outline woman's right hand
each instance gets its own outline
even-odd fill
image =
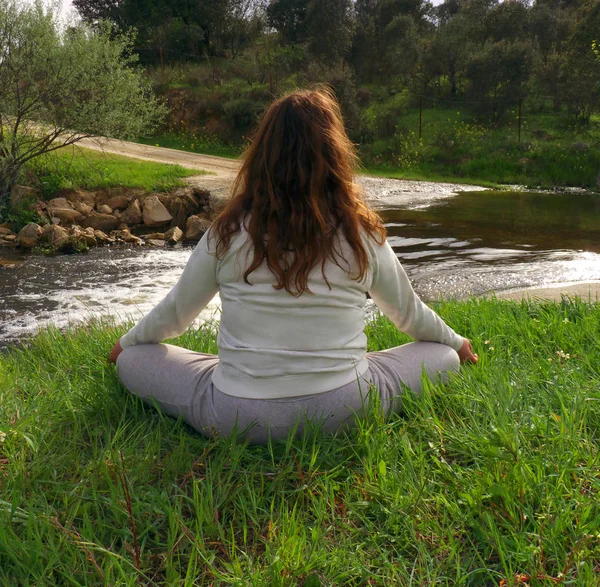
[[[463,337],[463,344],[458,353],[460,360],[461,364],[465,363],[469,363],[476,364],[478,361],[478,355],[472,352],[472,347],[471,342],[467,339]]]

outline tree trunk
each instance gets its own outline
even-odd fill
[[[4,169],[2,169],[2,164],[0,159],[0,222],[5,220],[10,208],[10,201],[13,187],[16,186],[19,175],[19,168],[5,164]]]

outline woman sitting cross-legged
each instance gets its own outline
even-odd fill
[[[363,407],[369,390],[377,390],[383,410],[394,409],[404,386],[419,394],[424,370],[432,378],[445,380],[446,373],[459,370],[459,361],[477,362],[469,341],[456,333],[418,298],[389,243],[379,216],[368,208],[353,178],[357,161],[353,147],[345,132],[339,106],[328,91],[298,91],[274,102],[265,115],[243,161],[229,204],[195,248],[177,284],[162,302],[117,342],[110,355],[127,390],[158,406],[170,416],[180,417],[204,435],[229,435],[235,428],[256,444],[285,437],[295,425],[300,432],[308,419],[321,422],[325,431],[334,431],[349,423]],[[158,342],[182,334],[218,291],[223,305],[218,337],[218,356],[194,352]],[[365,308],[367,293],[397,328],[419,341],[379,352],[366,353]]]

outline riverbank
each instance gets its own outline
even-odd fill
[[[172,583],[193,575],[195,582],[229,584],[333,585],[369,582],[376,585],[443,582],[510,585],[531,576],[531,584],[552,580],[591,585],[600,569],[600,519],[597,495],[600,407],[597,333],[600,328],[600,305],[569,301],[562,304],[472,300],[439,304],[437,310],[454,328],[472,339],[481,359],[478,367],[468,367],[446,388],[430,385],[419,400],[405,399],[404,413],[385,423],[371,412],[353,433],[332,438],[313,436],[267,447],[249,447],[233,439],[208,440],[128,396],[104,358],[125,327],[99,322],[61,333],[56,328],[39,334],[26,348],[0,357],[0,583]],[[382,349],[408,340],[383,319],[367,327],[369,350]],[[216,352],[214,332],[203,330],[184,334],[175,343],[203,352]]]

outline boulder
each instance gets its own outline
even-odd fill
[[[12,230],[10,230],[10,228],[4,226],[0,226],[0,236],[4,237],[5,236],[14,234]]]
[[[114,238],[110,237],[102,231],[97,229],[95,229],[93,235],[98,242],[104,244],[111,244],[115,242]]]
[[[78,238],[84,241],[89,246],[97,246],[97,238],[96,240],[94,229],[89,227],[83,230]]]
[[[97,211],[102,214],[111,214],[113,213],[113,209],[110,207],[106,205],[101,205],[97,207]]]
[[[30,249],[34,247],[38,244],[40,237],[42,233],[42,228],[37,224],[33,223],[29,223],[20,231],[17,237],[16,241],[21,247],[26,249]]]
[[[7,235],[3,235],[2,238],[4,242],[11,243],[11,244],[15,242],[17,238],[17,235],[13,234],[9,234]]]
[[[170,243],[174,244],[180,242],[183,238],[183,231],[179,227],[175,226],[168,231],[164,235],[164,240]]]
[[[39,240],[46,242],[50,245],[54,247],[59,247],[67,241],[69,237],[69,234],[67,230],[59,226],[51,224],[47,224],[43,229]]]
[[[142,221],[142,210],[139,201],[136,199],[131,202],[131,203],[124,212],[122,212],[120,220],[123,223],[130,225],[139,225]]]
[[[124,210],[124,209],[128,208],[129,204],[129,198],[124,195],[117,195],[108,199],[104,204],[109,207],[113,210],[118,209]]]
[[[75,208],[74,204],[78,202],[84,203],[94,209],[95,203],[95,199],[96,197],[94,193],[82,190],[74,190],[70,189],[68,190],[64,190],[60,192],[66,200],[67,199]]]
[[[73,208],[67,198],[54,198],[47,203],[47,214],[52,219],[56,218],[59,219],[60,223],[67,224],[77,222],[82,219],[82,214]]]
[[[70,202],[74,209],[84,216],[84,217],[89,215],[93,210],[93,207],[89,205],[82,201],[77,200],[73,202]]]
[[[172,220],[172,216],[161,202],[157,196],[149,196],[144,200],[143,211],[143,220],[145,225],[149,227],[155,227],[164,225],[168,223]]]
[[[146,239],[145,242],[147,245],[155,247],[164,247],[166,243],[165,242],[164,240],[152,239]]]
[[[82,223],[84,227],[90,227],[96,230],[104,232],[109,232],[116,229],[121,221],[110,214],[105,214],[98,212],[91,212],[90,214]]]
[[[28,203],[34,202],[37,198],[37,193],[35,189],[31,187],[19,185],[16,185],[12,187],[10,198],[10,204],[13,209],[19,208]]]
[[[118,232],[118,236],[123,242],[137,246],[142,244],[142,239],[132,234],[127,228]]]
[[[185,241],[199,241],[210,226],[211,222],[207,219],[199,216],[192,216],[187,219],[185,234]]]

